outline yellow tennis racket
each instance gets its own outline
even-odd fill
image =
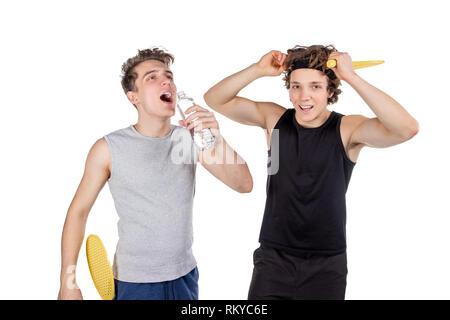
[[[364,68],[373,66],[378,65],[384,63],[384,60],[376,60],[372,61],[353,61],[352,64],[353,68],[356,69]],[[336,67],[337,63],[338,62],[334,59],[331,59],[327,61],[327,66],[328,68],[332,68]]]
[[[97,235],[89,235],[86,242],[86,252],[88,264],[91,276],[93,280],[95,286],[98,292],[103,300],[112,300],[115,294],[114,283],[114,279],[112,270],[105,247],[100,239]]]

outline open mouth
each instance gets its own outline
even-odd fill
[[[168,103],[172,103],[173,102],[172,93],[170,92],[164,92],[160,97],[160,99],[164,102]]]
[[[314,106],[310,105],[299,105],[300,109],[303,111],[307,112],[311,110]]]

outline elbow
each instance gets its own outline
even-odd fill
[[[250,183],[246,184],[241,192],[242,193],[250,193],[252,191],[253,187],[253,183],[251,180]]]
[[[211,104],[211,94],[209,89],[203,96],[205,103],[209,106],[214,109]]]
[[[405,131],[402,135],[405,141],[408,140],[409,140],[419,133],[419,124],[415,119],[405,130]]]
[[[415,122],[415,124],[411,129],[411,138],[418,134],[419,130],[419,124],[416,120]]]
[[[235,189],[240,193],[250,193],[252,191],[253,187],[253,182],[251,177],[250,175],[249,179],[248,179],[237,188]]]
[[[209,107],[215,111],[220,112],[221,107],[222,105],[218,103],[217,98],[215,101],[214,97],[214,93],[210,91],[213,89],[209,89],[203,96],[203,98],[205,102]]]
[[[90,208],[85,206],[81,206],[77,204],[72,203],[69,208],[67,212],[66,218],[66,222],[68,220],[76,221],[80,223],[86,223],[87,221],[90,210]]]

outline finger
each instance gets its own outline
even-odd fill
[[[218,124],[217,120],[213,117],[212,116],[210,117],[202,117],[194,120],[190,123],[188,124],[188,128],[192,128],[196,126],[201,123],[212,122],[216,123],[217,127],[218,125]]]
[[[212,113],[207,111],[203,112],[196,112],[192,114],[185,119],[185,121],[187,125],[196,120],[200,118],[211,117],[212,115]]]
[[[178,122],[180,126],[186,127],[185,122],[183,120],[179,120],[179,122]]]
[[[338,60],[339,56],[335,54],[333,54],[333,53],[329,55],[328,60]]]
[[[334,73],[338,79],[341,79],[339,75],[339,72],[337,71],[337,67],[333,67],[335,68],[331,68],[331,69]]]
[[[189,124],[191,122],[195,119],[209,117],[210,117],[214,114],[212,112],[204,111],[198,111],[193,114],[192,114],[185,119],[185,123]]]
[[[217,122],[209,121],[205,122],[201,122],[194,126],[194,131],[198,132],[199,131],[206,129],[218,129],[218,127]]]
[[[202,111],[207,110],[197,105],[194,105],[190,107],[185,110],[185,114],[190,113],[196,111]]]
[[[278,57],[278,61],[281,65],[283,58],[283,54],[280,52],[278,52],[277,59]]]
[[[197,119],[195,120],[187,126],[187,129],[190,130],[195,127],[202,123],[210,123],[208,122],[214,123],[214,122],[218,125],[217,121],[212,117],[204,117],[206,118]]]
[[[185,114],[190,113],[194,111],[206,111],[208,110],[197,105],[194,105],[185,110]]]
[[[190,130],[191,129],[200,123],[206,121],[211,121],[211,118],[207,117],[204,117],[200,118],[196,118],[191,121],[192,122],[187,123],[187,127],[186,128]]]
[[[279,60],[278,63],[279,64],[278,67],[278,71],[283,71],[285,68],[285,56],[283,55],[281,55]]]
[[[279,65],[281,61],[282,57],[282,53],[279,51],[273,51],[272,57],[273,59],[272,58],[272,63],[275,65]]]
[[[333,57],[331,56],[336,57],[337,57],[341,55],[342,53],[338,51],[334,51],[330,53],[329,57]]]
[[[283,65],[282,65],[285,70],[287,67],[286,61],[287,57],[287,56],[285,53],[283,56]]]

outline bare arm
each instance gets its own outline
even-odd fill
[[[204,168],[209,171],[212,175],[234,190],[241,193],[246,193],[251,192],[253,185],[252,177],[248,167],[244,159],[242,159],[238,153],[227,143],[223,137],[219,136],[218,139],[216,136],[216,143],[214,149],[202,151],[200,155],[200,161]]]
[[[75,267],[77,263],[79,252],[83,241],[88,215],[99,193],[105,184],[110,174],[110,155],[106,140],[102,138],[93,145],[87,157],[84,174],[74,197],[68,210],[62,235],[61,250],[62,261],[61,266],[61,285],[59,295],[59,299],[82,299],[81,292],[78,288],[72,288],[76,286],[75,271]]]
[[[246,193],[251,192],[253,185],[252,178],[248,167],[245,161],[240,156],[225,140],[220,133],[218,123],[213,113],[197,105],[186,109],[186,114],[195,112],[187,117],[185,121],[180,121],[180,124],[189,130],[193,129],[199,131],[208,127],[215,138],[215,144],[212,149],[202,151],[199,156],[200,163],[214,176],[228,186],[237,192]]]
[[[337,68],[333,68],[337,76],[348,83],[354,88],[375,114],[377,118],[368,118],[361,116],[352,116],[354,129],[350,136],[349,143],[355,145],[361,144],[372,147],[389,147],[401,143],[410,139],[418,132],[419,128],[418,122],[396,101],[384,92],[369,84],[355,73],[351,64],[351,59],[348,54],[335,52],[330,55],[330,59],[335,59],[338,61]]]
[[[262,57],[259,62],[251,65],[245,69],[230,76],[224,79],[211,88],[205,93],[204,98],[205,102],[214,110],[235,121],[248,125],[258,126],[267,130],[268,118],[285,110],[275,103],[265,102],[257,102],[237,96],[238,92],[258,78],[265,76],[276,76],[280,75],[284,68],[283,66],[286,55],[278,51],[272,51]]]

